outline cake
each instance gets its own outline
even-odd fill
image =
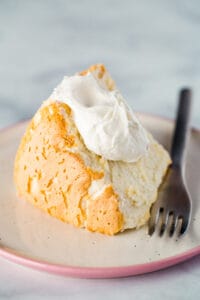
[[[95,148],[100,138],[92,126],[91,131],[87,131],[87,135],[91,134],[87,141],[82,137],[80,123],[76,122],[73,106],[66,103],[56,98],[60,91],[56,91],[41,106],[30,122],[22,139],[16,155],[14,167],[14,179],[18,197],[28,201],[38,208],[61,221],[95,232],[111,235],[121,232],[127,229],[139,228],[148,222],[152,203],[156,201],[158,189],[170,163],[170,158],[168,152],[144,128],[142,133],[148,140],[145,152],[132,161],[126,161],[115,158],[109,157],[109,150],[107,157],[89,149],[87,145],[91,140],[91,144]],[[93,76],[96,83],[101,86],[102,91],[106,90],[110,92],[116,89],[114,82],[103,65],[97,64],[78,74],[80,80],[89,74]],[[87,114],[84,122],[89,127],[92,121],[88,123]],[[116,135],[119,128],[115,128]],[[113,150],[114,157],[117,152]]]

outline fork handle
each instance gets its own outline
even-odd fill
[[[189,125],[191,106],[192,101],[191,96],[191,90],[189,89],[182,89],[180,92],[178,108],[177,112],[175,129],[172,144],[171,153],[172,163],[172,167],[176,167],[181,168],[186,144],[187,134],[189,127]]]

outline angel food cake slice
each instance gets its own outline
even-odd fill
[[[103,65],[98,64],[91,67],[87,70],[70,77],[65,77],[61,83],[39,109],[28,126],[17,151],[14,168],[14,179],[17,191],[19,197],[25,199],[52,216],[78,227],[82,227],[91,231],[112,235],[129,228],[139,228],[149,220],[151,204],[156,200],[158,188],[161,183],[170,163],[169,153],[144,129],[115,86],[114,82]]]

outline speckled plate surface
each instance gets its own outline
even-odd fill
[[[185,236],[181,239],[164,237],[160,239],[155,233],[153,237],[148,236],[146,226],[137,231],[129,230],[112,237],[105,236],[101,234],[91,233],[82,229],[78,229],[63,223],[49,216],[22,200],[17,199],[12,177],[14,157],[21,137],[28,123],[21,123],[0,132],[0,186],[1,190],[0,199],[0,254],[10,260],[37,269],[58,274],[87,278],[103,278],[127,276],[145,273],[165,268],[185,260],[200,253],[200,138],[200,131],[193,129],[189,143],[186,170],[186,177],[193,203],[193,209],[191,226]],[[150,115],[140,114],[139,117],[144,126],[150,130],[154,135],[165,147],[169,148],[173,126],[171,121]]]

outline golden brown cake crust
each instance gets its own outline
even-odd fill
[[[66,104],[55,102],[41,108],[36,114],[34,118],[29,125],[18,149],[15,162],[14,179],[19,196],[29,201],[36,206],[53,216],[63,221],[79,227],[87,226],[88,230],[105,233],[111,235],[119,231],[122,226],[122,215],[119,211],[118,206],[118,200],[117,196],[111,188],[105,191],[95,200],[87,193],[93,179],[94,180],[101,179],[104,174],[88,167],[77,153],[70,152],[70,148],[76,147],[76,137],[71,134],[68,129],[69,125],[66,121],[71,116],[71,110]],[[106,211],[109,207],[109,216],[101,215],[100,211]],[[86,208],[85,202],[89,202]]]
[[[92,65],[91,67],[86,70],[83,71],[79,73],[80,75],[84,76],[88,74],[88,72],[94,73],[92,74],[98,79],[102,81],[102,83],[104,83],[107,89],[111,91],[115,88],[115,83],[114,81],[109,74],[105,66],[104,65],[99,63],[99,64]]]
[[[117,196],[114,192],[112,187],[111,186],[106,188],[102,194],[95,199],[95,201],[90,201],[89,204],[88,208],[87,225],[87,229],[93,231],[95,231],[112,235],[113,233],[117,233],[119,230],[119,228],[122,228],[123,222],[122,214],[120,213],[118,205]]]

